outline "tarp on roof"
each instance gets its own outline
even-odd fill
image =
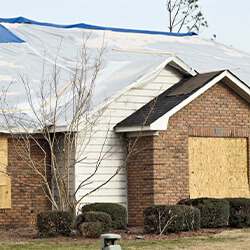
[[[16,36],[2,25],[0,23],[0,43],[23,43],[24,41]]]
[[[72,28],[78,28],[94,30],[108,30],[118,32],[133,33],[152,34],[168,35],[180,37],[183,36],[189,36],[198,35],[194,32],[184,33],[174,33],[158,31],[139,30],[131,29],[117,28],[109,27],[105,27],[93,25],[91,25],[83,23],[68,25],[61,25],[49,23],[42,22],[38,22],[33,20],[22,17],[18,17],[14,18],[0,18],[0,22],[11,23],[18,23],[33,24],[37,25],[44,26],[59,28],[63,28],[67,29]]]
[[[65,28],[44,23],[38,26],[35,22],[31,23],[29,19],[24,19],[20,18],[11,20],[1,19],[2,25],[26,43],[0,43],[0,84],[1,90],[12,83],[8,90],[6,98],[10,109],[14,107],[20,109],[26,109],[29,105],[22,81],[28,82],[33,94],[34,104],[39,108],[39,101],[36,100],[36,91],[39,91],[41,79],[50,82],[56,60],[57,67],[60,71],[60,76],[58,89],[62,88],[72,79],[80,52],[82,48],[83,40],[90,34],[87,44],[89,53],[93,58],[98,55],[98,51],[104,42],[106,49],[102,59],[102,67],[99,73],[93,95],[92,104],[93,108],[105,100],[109,100],[113,95],[137,80],[142,76],[153,70],[168,58],[175,55],[191,67],[201,73],[208,71],[216,71],[225,69],[229,69],[240,79],[250,86],[250,55],[221,44],[195,36],[184,36],[182,37],[172,36],[168,34],[142,33],[134,31],[128,34],[121,31],[93,29],[83,28],[74,26]],[[70,97],[67,93],[67,88],[61,95],[62,101]],[[29,111],[24,112],[29,116]]]

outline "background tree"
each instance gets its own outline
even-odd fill
[[[169,32],[175,32],[179,33],[186,29],[184,32],[188,32],[193,31],[197,33],[201,33],[208,25],[201,11],[201,8],[199,4],[199,0],[168,0],[166,4],[167,9],[169,16]]]

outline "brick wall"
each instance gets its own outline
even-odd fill
[[[249,142],[250,132],[250,104],[243,99],[226,85],[220,82],[208,90],[174,115],[169,120],[167,131],[159,131],[159,136],[145,137],[138,138],[137,149],[148,146],[148,148],[133,156],[128,163],[128,199],[129,225],[142,225],[143,219],[142,215],[143,209],[149,205],[156,204],[174,204],[181,199],[189,197],[189,180],[188,157],[188,136],[195,136],[247,137]],[[249,163],[250,147],[248,142],[248,174],[250,180]],[[131,138],[132,142],[135,139]]]
[[[13,177],[11,180],[11,209],[0,209],[0,228],[19,228],[34,227],[36,224],[36,215],[39,211],[51,209],[51,204],[45,196],[43,192],[40,184],[36,174],[33,173],[28,166],[27,168],[27,162],[18,154],[22,154],[21,149],[23,145],[22,142],[13,141],[12,139],[8,139],[8,163],[7,172]],[[44,160],[45,154],[39,146],[31,142],[30,151],[32,160],[40,165]],[[46,153],[47,175],[49,180],[51,181],[50,162],[50,153],[49,149],[44,140],[39,140],[40,145],[42,146]],[[23,184],[25,183],[30,185]]]

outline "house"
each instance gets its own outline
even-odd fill
[[[1,156],[2,174],[0,178],[0,196],[5,197],[0,204],[0,227],[34,226],[36,212],[45,209],[52,209],[51,204],[39,188],[39,181],[35,176],[28,178],[25,160],[14,152],[6,124],[6,113],[19,118],[28,124],[21,132],[17,129],[16,134],[35,133],[37,142],[30,150],[38,162],[43,159],[42,155],[46,152],[46,172],[55,197],[57,195],[56,184],[50,171],[52,158],[42,135],[42,128],[37,125],[30,106],[31,99],[34,110],[41,110],[41,105],[36,94],[55,67],[60,70],[56,94],[63,103],[71,100],[70,89],[72,78],[83,42],[83,35],[87,36],[88,50],[93,57],[97,56],[96,48],[100,49],[105,43],[105,50],[90,105],[90,118],[94,119],[96,113],[101,114],[88,132],[82,124],[75,133],[79,134],[73,150],[83,158],[77,163],[67,182],[72,193],[83,181],[87,180],[77,194],[76,199],[97,189],[78,203],[77,209],[89,202],[116,202],[128,207],[129,225],[141,225],[143,208],[152,204],[173,204],[184,198],[207,197],[249,197],[249,173],[250,99],[250,55],[215,42],[203,39],[192,33],[186,34],[178,34],[109,28],[81,24],[68,26],[41,23],[20,17],[11,19],[0,19],[1,42],[0,47],[0,82],[3,87],[9,86],[5,91],[2,100],[4,104],[0,118],[1,126]],[[68,129],[67,122],[70,118],[70,109],[60,108],[57,126],[51,130],[57,135]],[[55,97],[48,85],[43,85],[47,94],[44,98],[45,104],[55,105]],[[9,162],[19,170],[11,180],[3,173],[8,171]],[[28,99],[24,86],[27,82],[31,94]],[[60,149],[55,154],[60,161]],[[20,183],[20,169],[24,169]],[[100,186],[114,175],[106,185]],[[88,142],[82,146],[83,138]],[[47,119],[48,126],[54,126]],[[124,165],[117,175],[115,172]],[[18,127],[10,123],[11,127]]]

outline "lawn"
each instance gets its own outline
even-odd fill
[[[126,250],[141,249],[145,250],[150,249],[189,249],[193,250],[204,249],[219,249],[223,250],[234,249],[250,249],[250,229],[224,231],[218,234],[212,236],[204,237],[190,238],[186,238],[170,240],[146,241],[140,240],[136,241],[122,242],[120,243],[122,250]],[[41,242],[33,243],[18,243],[0,242],[0,249],[13,249],[17,250],[21,249],[50,250],[50,249],[57,250],[63,249],[76,250],[80,249],[93,250],[99,249],[100,247],[98,242],[94,243],[45,243]]]

